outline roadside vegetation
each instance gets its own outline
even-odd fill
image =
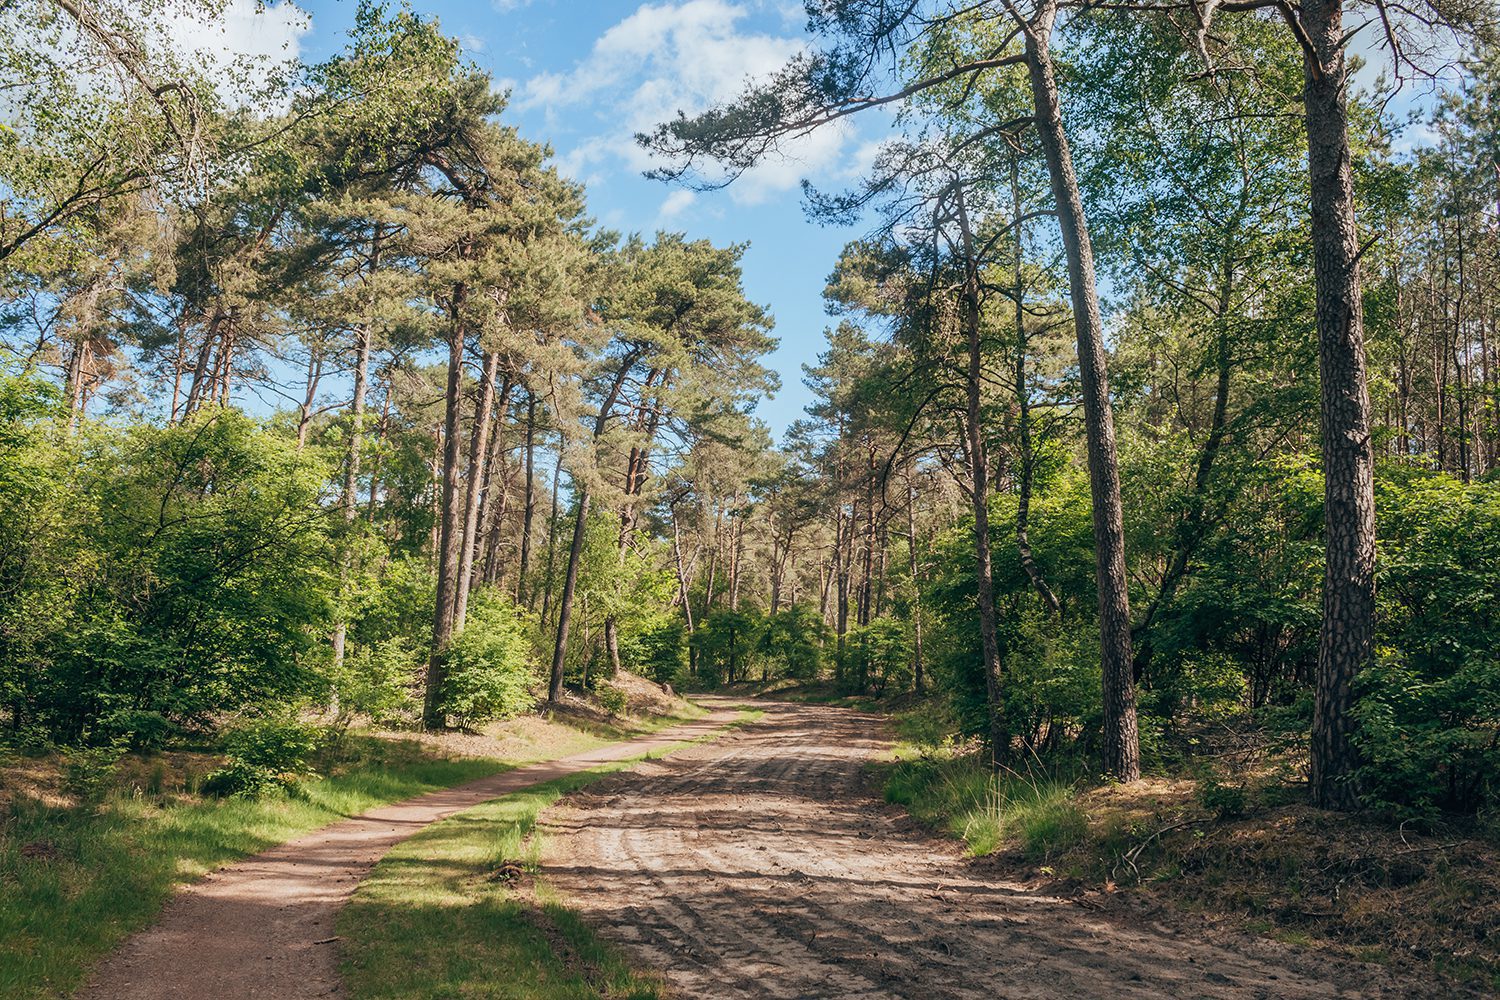
[[[1219,926],[1262,934],[1294,946],[1328,949],[1359,960],[1422,969],[1472,985],[1500,988],[1500,829],[1488,815],[1412,818],[1376,811],[1340,817],[1308,806],[1293,742],[1258,729],[1235,728],[1224,721],[1200,732],[1192,757],[1167,756],[1150,761],[1144,779],[1127,785],[1097,780],[1076,758],[1037,759],[996,770],[981,744],[943,738],[942,706],[929,701],[897,710],[892,723],[900,735],[893,757],[874,766],[885,797],[933,829],[963,842],[975,865],[992,876],[1031,884],[1095,908],[1128,907],[1168,922],[1207,919]]]
[[[577,701],[553,718],[528,716],[486,727],[484,731],[427,739],[392,734],[330,733],[326,728],[296,721],[231,729],[230,752],[186,749],[121,755],[72,751],[41,756],[0,758],[4,821],[0,829],[0,996],[23,998],[64,996],[80,985],[90,966],[133,931],[149,923],[175,889],[227,863],[384,804],[470,781],[536,760],[566,756],[701,716],[702,712],[684,702],[658,699],[636,716],[612,716],[592,702]],[[637,692],[650,686],[627,678]]]
[[[553,893],[537,870],[543,842],[536,829],[541,812],[566,794],[640,760],[663,757],[689,742],[511,794],[435,824],[391,850],[359,888],[338,921],[343,974],[351,995],[372,1000],[410,1000],[434,996],[481,996],[522,1000],[585,1000],[602,996],[624,1000],[654,1000],[664,994],[664,984],[648,971],[634,969],[618,950],[604,942]],[[763,713],[746,709],[731,726],[753,721]]]

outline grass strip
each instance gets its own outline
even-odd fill
[[[324,826],[386,804],[471,781],[536,761],[525,754],[514,760],[439,757],[417,742],[350,736],[348,749],[332,774],[300,783],[291,793],[256,799],[205,799],[121,790],[92,808],[57,808],[29,799],[15,800],[0,817],[0,997],[12,1000],[65,997],[79,988],[93,965],[135,931],[151,923],[175,890],[215,869]],[[552,739],[538,756],[555,759],[615,742],[577,729],[561,740]],[[646,719],[620,735],[645,735],[695,716]]]
[[[515,792],[441,821],[399,844],[379,863],[342,912],[336,925],[343,950],[342,972],[349,995],[366,1000],[408,1000],[440,998],[514,998],[518,1000],[647,1000],[663,996],[659,977],[633,969],[619,950],[603,941],[535,875],[542,844],[532,835],[542,811],[570,792],[642,760],[661,757],[692,744],[716,738],[718,733]],[[740,726],[764,714],[747,710],[727,726]]]

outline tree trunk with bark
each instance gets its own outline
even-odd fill
[[[463,357],[466,336],[461,314],[467,295],[467,287],[459,283],[454,289],[450,309],[449,351],[441,471],[441,499],[437,543],[438,561],[432,647],[427,672],[422,724],[429,730],[442,728],[446,721],[442,706],[442,690],[445,678],[444,660],[454,629],[459,553],[462,532],[459,517],[457,474],[460,460],[460,422]]]
[[[1358,806],[1358,791],[1353,778],[1359,759],[1351,738],[1356,723],[1352,714],[1354,681],[1373,656],[1375,601],[1375,532],[1373,467],[1354,194],[1348,133],[1347,76],[1340,0],[1306,0],[1300,18],[1311,47],[1305,55],[1304,97],[1308,139],[1312,243],[1316,284],[1316,312],[1320,361],[1322,451],[1325,476],[1326,561],[1311,753],[1311,792],[1314,803],[1324,808],[1351,809]]]
[[[1025,51],[1035,109],[1035,122],[1047,164],[1068,268],[1076,334],[1090,478],[1100,625],[1103,704],[1103,764],[1105,771],[1123,782],[1141,777],[1134,687],[1132,645],[1119,474],[1100,307],[1098,301],[1093,254],[1079,188],[1064,127],[1049,44],[1056,15],[1055,1],[1045,0],[1033,20],[1024,25]]]

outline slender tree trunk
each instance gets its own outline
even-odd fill
[[[470,441],[467,481],[457,581],[454,599],[454,631],[461,631],[465,623],[469,593],[472,583],[473,567],[479,522],[480,502],[485,486],[495,382],[499,364],[499,352],[491,351],[486,355],[483,366]]]
[[[536,397],[528,391],[528,399],[525,438],[525,477],[523,523],[521,536],[516,595],[517,603],[530,607],[532,603],[527,585],[535,507],[535,449]]]
[[[560,597],[557,634],[549,680],[549,701],[555,704],[561,700],[571,610],[586,529],[590,498],[588,486],[584,484],[578,490],[577,511],[562,593]],[[621,360],[609,390],[603,400],[595,422],[593,437],[596,442],[603,435],[626,378],[639,356],[639,351],[634,351]]]
[[[981,278],[962,188],[956,192],[955,200],[963,241],[965,278],[962,289],[962,325],[967,351],[965,380],[966,402],[964,425],[970,472],[976,566],[976,585],[981,644],[985,674],[993,761],[998,762],[1008,755],[1010,739],[1003,703],[1002,665],[999,653],[993,583],[991,535],[988,516],[989,476],[987,445],[984,438],[981,412],[983,377],[982,367]]]
[[[1311,787],[1313,803],[1326,808],[1351,809],[1359,804],[1353,776],[1359,760],[1352,742],[1354,681],[1373,656],[1375,597],[1375,522],[1372,454],[1354,194],[1348,133],[1346,75],[1341,0],[1307,0],[1301,5],[1303,25],[1313,48],[1304,58],[1312,226],[1321,384],[1322,442],[1325,483],[1326,563],[1312,742]]]
[[[559,496],[560,477],[564,456],[564,449],[560,441],[552,479],[551,506],[547,532],[548,543],[543,602],[541,618],[544,623],[549,620],[554,587],[556,542],[556,538],[559,509]]]
[[[357,517],[357,492],[362,443],[362,425],[368,388],[368,371],[372,337],[368,325],[361,325],[357,330],[355,378],[350,410],[350,426],[346,450],[344,477],[340,504],[343,516],[346,536],[343,542],[340,563],[340,598],[347,601],[348,582],[353,569],[354,548],[351,536]],[[335,672],[343,665],[347,636],[347,609],[341,604],[337,621],[331,639]]]
[[[446,720],[441,706],[445,678],[444,659],[454,631],[458,577],[459,547],[462,540],[457,487],[460,452],[461,395],[465,330],[461,314],[468,290],[460,283],[455,287],[450,308],[449,351],[441,474],[442,480],[437,546],[438,559],[432,649],[428,665],[422,724],[429,730],[442,728]]]
[[[1141,775],[1135,702],[1131,632],[1119,474],[1103,334],[1092,251],[1083,205],[1062,118],[1049,42],[1056,14],[1055,0],[1045,0],[1035,19],[1025,27],[1025,47],[1039,137],[1047,163],[1070,279],[1090,474],[1101,640],[1104,770],[1122,781],[1134,781]]]
[[[909,460],[907,470],[907,516],[909,559],[909,568],[913,592],[912,609],[914,690],[919,694],[924,694],[923,630],[921,593],[921,579],[919,573],[915,511],[916,491],[913,464]]]
[[[321,378],[322,360],[318,351],[314,350],[310,355],[305,384],[304,398],[299,408],[299,417],[296,448],[300,452],[305,446],[312,419],[316,395]]]
[[[1035,560],[1029,537],[1029,518],[1035,460],[1032,443],[1030,395],[1027,367],[1029,351],[1029,337],[1025,322],[1025,288],[1023,271],[1024,249],[1024,227],[1022,220],[1018,159],[1012,159],[1010,167],[1015,264],[1013,276],[1013,290],[1015,341],[1014,374],[1016,390],[1020,469],[1016,523],[1017,548],[1023,571],[1050,613],[1056,615],[1060,613],[1060,603],[1050,587]]]
[[[549,701],[554,704],[560,701],[562,694],[567,643],[573,599],[576,588],[579,564],[585,535],[590,498],[588,487],[581,487],[578,493],[577,510],[562,591],[559,599],[557,635],[549,678]]]

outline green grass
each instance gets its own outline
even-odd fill
[[[1075,802],[1075,783],[1057,776],[1038,773],[994,772],[978,753],[960,753],[953,749],[903,743],[898,747],[895,761],[885,764],[885,798],[906,808],[918,819],[963,840],[971,854],[979,856],[1012,846],[1033,858],[1050,858],[1084,839],[1088,829],[1086,818]]]
[[[343,950],[342,972],[349,994],[364,1000],[411,1000],[437,998],[513,998],[528,1000],[581,1000],[603,996],[616,1000],[645,1000],[663,995],[661,981],[632,969],[618,950],[603,942],[541,882],[526,874],[521,891],[493,875],[502,865],[515,864],[528,874],[535,870],[542,843],[531,836],[542,811],[569,792],[647,757],[660,758],[688,742],[630,760],[611,764],[526,789],[466,811],[430,827],[394,848],[361,885],[336,923]],[[765,714],[746,710],[730,726],[741,725]]]
[[[577,728],[516,760],[437,757],[416,742],[352,736],[331,775],[301,783],[292,794],[259,799],[204,800],[120,791],[95,808],[54,808],[23,798],[0,813],[0,998],[19,1000],[65,996],[81,985],[90,967],[132,932],[148,924],[177,888],[220,866],[318,828],[390,802],[463,783],[544,757],[563,757],[704,715],[695,709],[682,715],[639,720],[606,732]]]
[[[175,803],[158,796],[116,794],[94,809],[58,809],[27,800],[15,803],[0,821],[0,996],[15,999],[64,996],[81,985],[89,967],[130,933],[149,922],[176,888],[225,863],[385,803],[473,780],[506,769],[507,763],[481,759],[441,759],[425,756],[414,745],[377,747],[371,741],[334,776],[305,782],[293,794],[256,800],[232,799]]]

